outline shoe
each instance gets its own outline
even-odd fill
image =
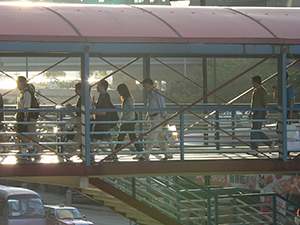
[[[142,156],[140,157],[139,157],[138,161],[141,162],[146,161],[150,161],[148,157]]]
[[[168,159],[172,159],[174,157],[172,156],[166,156],[163,158],[159,160],[162,161],[167,161]]]
[[[116,162],[118,162],[118,157],[115,155],[112,156],[105,160]]]
[[[16,158],[19,159],[27,159],[26,154],[25,156],[26,153],[26,149],[24,153],[24,150],[20,150],[20,151],[16,153]]]
[[[258,156],[258,152],[247,152],[247,154],[254,156]]]
[[[275,145],[275,141],[273,141],[270,146],[269,145],[270,150],[274,150]]]
[[[142,154],[138,154],[134,157],[132,158],[135,160],[137,160],[141,158],[142,156]]]
[[[41,155],[37,155],[32,158],[34,158],[34,162],[37,163],[41,163],[42,159]]]

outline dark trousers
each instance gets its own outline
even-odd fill
[[[125,123],[121,125],[120,130],[121,131],[135,131],[135,123]],[[119,141],[124,141],[124,139],[126,135],[126,133],[123,133],[119,134],[119,135],[117,139]],[[138,143],[134,143],[135,147],[137,151],[143,151],[142,146]],[[132,141],[136,139],[136,134],[134,133],[129,133],[129,137],[131,141]],[[122,145],[123,144],[117,144],[115,149],[118,150]]]
[[[255,139],[256,140],[264,140],[263,143],[268,146],[271,146],[272,140],[271,142],[267,135],[260,131],[256,131],[259,130],[261,130],[262,126],[262,121],[254,121],[256,122],[252,122],[252,125],[251,130],[255,132],[251,132],[251,140]],[[256,119],[264,119],[265,117],[265,112],[263,111],[255,111],[252,118],[255,120]],[[257,149],[258,147],[258,142],[251,142],[250,144],[252,147]]]

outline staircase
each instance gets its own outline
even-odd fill
[[[287,210],[287,203],[298,208],[298,206],[279,195],[274,193],[260,194],[247,193],[237,188],[221,188],[205,187],[197,184],[185,177],[179,176],[169,176],[167,177],[148,177],[144,178],[130,177],[98,178],[90,178],[90,183],[91,187],[87,188],[76,189],[77,191],[102,204],[140,225],[158,225],[165,224],[169,225],[214,224],[224,224],[228,225],[233,224],[296,224],[293,222],[295,214]],[[269,198],[268,204],[261,202],[261,198]],[[284,208],[278,204],[278,200],[285,203]]]

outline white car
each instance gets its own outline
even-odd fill
[[[45,205],[44,207],[46,215],[46,224],[49,225],[93,225],[94,223],[85,219],[85,216],[82,216],[79,212],[75,207],[70,207],[62,205],[56,206],[58,205],[52,206],[54,205]]]

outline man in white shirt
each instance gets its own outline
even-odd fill
[[[147,78],[142,81],[144,89],[148,92],[148,108],[155,108],[159,109],[166,108],[164,97],[159,94],[162,94],[160,90],[156,89],[153,85],[154,85],[153,81],[149,78]],[[159,132],[151,132],[148,137],[148,141],[152,141],[152,143],[148,143],[147,146],[146,151],[152,151],[152,149],[156,143],[153,142],[156,141],[167,141],[166,134],[158,131],[162,131],[162,126],[161,126],[154,130]],[[162,122],[156,122],[154,121],[161,120],[166,120],[167,118],[167,113],[164,109],[164,111],[149,111],[146,116],[147,120],[149,117],[151,124],[150,129],[151,129],[161,123]],[[168,142],[163,142],[165,143],[159,143],[159,147],[162,151],[166,151],[165,155],[166,156],[160,160],[167,160],[173,158],[172,153],[169,152]],[[149,154],[143,153],[145,154],[139,154],[133,159],[139,159],[139,161],[145,161],[149,160]]]
[[[31,103],[32,95],[30,92],[30,88],[25,77],[21,76],[19,76],[17,80],[17,87],[19,91],[17,99],[17,109],[27,109],[31,107]],[[19,122],[24,122],[29,121],[28,118],[28,112],[17,112],[16,115],[16,121]],[[17,132],[22,132],[20,133],[27,132],[28,132],[28,124],[17,124],[16,127]],[[17,138],[17,142],[28,143],[30,143],[29,139],[19,133],[18,133]],[[23,145],[19,153],[25,154],[27,146]],[[33,150],[33,146],[31,143],[28,147],[29,151],[31,152],[35,151]]]

